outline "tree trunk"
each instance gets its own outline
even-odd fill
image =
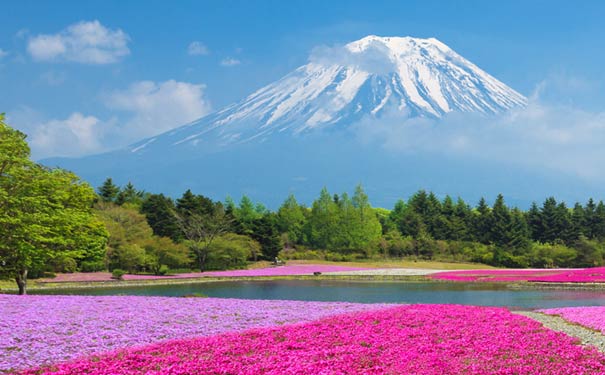
[[[15,278],[19,291],[18,295],[26,295],[27,293],[27,278],[28,270],[26,269],[22,269]]]
[[[200,271],[201,272],[203,273],[205,270],[205,264],[206,262],[207,254],[205,251],[200,254],[199,254],[198,258]]]

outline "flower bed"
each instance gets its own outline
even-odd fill
[[[605,374],[605,357],[595,350],[576,345],[576,340],[545,328],[539,323],[528,318],[511,314],[507,309],[449,305],[411,305],[376,311],[342,315],[314,322],[281,327],[260,329],[196,339],[174,341],[121,351],[42,369],[26,371],[22,374],[100,375],[105,374],[170,374],[174,375],[197,374],[431,374],[558,374]]]
[[[59,296],[20,296],[0,294],[0,373],[11,369],[24,368],[71,359],[85,355],[172,339],[213,335],[225,332],[314,320],[330,315],[385,307],[389,305],[287,301],[272,301],[202,298],[128,297],[123,296],[105,297]]]
[[[598,283],[605,282],[605,267],[598,268],[545,270],[539,269],[525,270],[521,269],[511,270],[475,270],[442,272],[431,275],[432,279],[467,282],[518,282],[522,281],[531,282],[550,282],[559,283],[563,282],[572,283]]]
[[[166,279],[199,278],[206,277],[252,277],[275,276],[312,275],[316,272],[326,273],[333,272],[341,272],[365,270],[368,268],[342,266],[305,264],[306,265],[288,265],[273,267],[244,270],[235,270],[199,272],[185,273],[166,276],[142,275],[124,275],[124,280],[143,280]],[[44,282],[86,282],[111,281],[111,273],[105,272],[97,272],[93,273],[83,273],[61,274],[54,278],[40,280]]]
[[[578,324],[599,331],[605,335],[605,306],[592,306],[590,307],[577,307],[557,308],[540,310],[540,312],[552,315],[558,315],[570,322]]]

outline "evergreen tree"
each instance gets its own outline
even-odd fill
[[[141,211],[146,217],[149,226],[153,229],[153,233],[157,236],[164,237],[168,237],[177,242],[182,240],[183,236],[176,219],[174,215],[175,211],[175,205],[171,198],[166,197],[162,194],[150,194],[141,205]]]
[[[540,211],[536,202],[532,202],[532,204],[529,210],[526,215],[526,220],[530,231],[531,237],[534,241],[538,241],[543,237],[543,232],[542,217]]]
[[[595,238],[597,230],[596,207],[594,200],[590,198],[585,207],[584,212],[584,228],[583,232],[589,240]]]
[[[128,181],[128,184],[124,188],[120,190],[115,199],[115,203],[119,205],[127,204],[140,205],[144,194],[142,191],[137,191],[132,183]]]
[[[482,197],[479,202],[474,215],[473,220],[474,238],[479,242],[485,244],[489,244],[491,239],[491,235],[492,215],[490,207],[487,204],[486,200]]]
[[[585,218],[584,209],[582,205],[578,202],[575,203],[571,216],[571,229],[570,234],[568,240],[569,241],[568,246],[579,240],[580,237],[584,235],[584,229]]]
[[[266,213],[261,217],[253,221],[253,229],[251,237],[261,245],[261,252],[264,258],[268,260],[274,260],[282,249],[283,247],[280,239],[277,221],[277,215],[273,213]]]
[[[98,194],[103,202],[114,202],[120,190],[119,187],[114,184],[112,178],[107,178],[104,182],[102,186],[98,190]]]
[[[509,232],[511,225],[511,215],[509,209],[505,204],[502,194],[499,194],[492,208],[492,224],[489,232],[490,234],[490,242],[491,242],[500,247],[508,245],[509,239]]]

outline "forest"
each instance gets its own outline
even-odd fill
[[[72,173],[32,162],[24,134],[9,127],[0,116],[0,277],[15,279],[21,290],[25,290],[27,279],[57,272],[91,272],[109,270],[118,278],[125,273],[151,273],[158,275],[193,270],[200,271],[245,268],[250,262],[298,259],[338,261],[361,261],[369,259],[400,259],[482,263],[495,266],[524,268],[587,267],[603,265],[605,253],[605,203],[591,199],[571,206],[550,197],[526,210],[507,205],[503,196],[499,194],[490,206],[483,198],[474,207],[462,199],[420,190],[406,199],[401,199],[390,209],[373,207],[361,184],[351,193],[332,194],[324,187],[310,206],[299,203],[293,195],[288,196],[277,210],[273,211],[244,195],[237,203],[229,197],[222,202],[188,190],[176,199],[160,194],[141,191],[131,183],[119,187],[109,178],[96,190]]]
[[[121,268],[132,272],[196,266],[199,270],[246,267],[247,262],[262,259],[309,259],[339,261],[352,261],[376,258],[476,262],[505,267],[589,267],[603,264],[605,238],[605,203],[591,199],[584,204],[576,203],[572,208],[550,196],[540,206],[534,203],[527,211],[507,206],[502,195],[497,196],[491,206],[482,198],[474,208],[461,198],[455,200],[449,196],[439,199],[434,193],[420,190],[406,200],[399,200],[391,210],[372,207],[362,185],[357,186],[353,193],[331,194],[324,187],[310,207],[299,203],[291,194],[275,212],[243,195],[237,204],[229,197],[223,202],[216,202],[207,197],[187,191],[176,201],[162,194],[151,194],[139,191],[130,183],[120,189],[109,178],[98,190],[96,209],[109,231],[108,255],[95,267]],[[156,256],[161,247],[164,258]],[[153,267],[148,266],[150,256]]]

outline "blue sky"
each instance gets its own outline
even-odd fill
[[[603,111],[603,72],[605,28],[602,24],[605,2],[585,1],[574,4],[568,1],[404,1],[381,2],[355,1],[106,1],[16,1],[3,4],[3,21],[0,25],[0,104],[12,125],[28,132],[35,158],[60,155],[75,156],[108,150],[173,127],[235,101],[305,63],[314,46],[342,44],[371,34],[437,38],[480,67],[526,96],[530,96],[539,89],[544,100],[592,112]]]

